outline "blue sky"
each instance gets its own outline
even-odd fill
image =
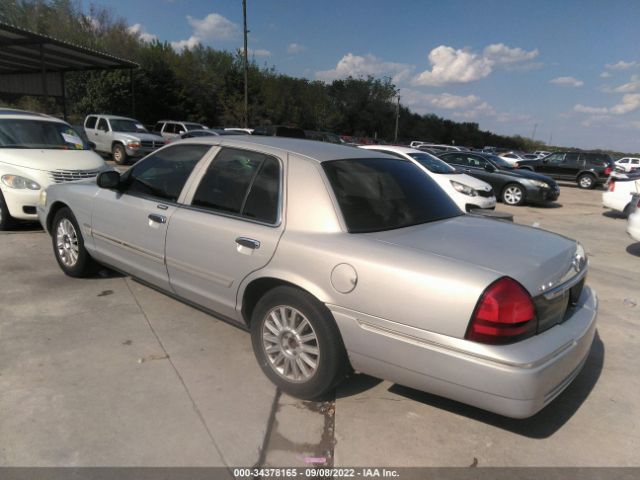
[[[390,76],[400,89],[401,103],[419,113],[431,112],[446,118],[479,123],[481,128],[504,134],[518,134],[539,139],[561,145],[640,152],[640,1],[590,0],[573,1],[423,0],[370,1],[290,0],[248,0],[249,47],[255,60],[289,75],[327,81],[350,75]],[[96,0],[124,19],[144,38],[171,42],[177,50],[199,43],[231,51],[242,46],[242,0]]]

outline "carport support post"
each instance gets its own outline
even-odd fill
[[[61,89],[62,98],[63,118],[66,122],[67,120],[67,113],[66,98],[65,71],[62,71],[61,73],[60,71]]]
[[[129,70],[130,87],[131,103],[131,114],[134,118],[135,116],[135,94],[134,85],[133,70],[131,67]]]
[[[42,86],[43,94],[45,98],[45,102],[48,98],[47,85],[46,72],[46,68],[44,58],[44,46],[41,42],[39,46],[40,56],[41,70],[42,82]]]

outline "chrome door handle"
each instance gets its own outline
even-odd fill
[[[166,223],[166,217],[162,215],[154,214],[149,214],[148,216],[149,220],[150,220],[157,223],[164,224]]]
[[[168,206],[163,204],[158,204],[157,207],[158,209],[163,210],[167,210],[168,208]]]
[[[235,240],[238,245],[248,248],[253,249],[259,249],[260,247],[260,242],[256,240],[244,237],[239,237]]]

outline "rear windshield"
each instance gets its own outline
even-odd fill
[[[396,229],[457,216],[463,214],[446,193],[430,178],[415,165],[409,161],[376,158],[372,159],[358,159],[338,160],[321,163],[335,194],[348,229],[349,233],[362,233]]]
[[[431,172],[440,174],[444,173],[448,174],[452,173],[456,173],[456,169],[443,161],[439,159],[434,156],[427,153],[416,153],[412,152],[407,154],[412,158],[417,161]]]
[[[0,148],[43,149],[84,150],[88,150],[89,147],[79,134],[68,124],[56,122],[39,120],[5,119],[0,120]]]

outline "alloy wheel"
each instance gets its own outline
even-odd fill
[[[58,256],[63,264],[67,267],[73,267],[77,263],[79,255],[79,251],[78,236],[75,227],[69,219],[63,218],[58,224],[56,231],[56,243]]]
[[[298,310],[289,306],[277,306],[269,311],[263,320],[262,329],[262,345],[271,368],[279,375],[288,381],[296,383],[306,382],[314,376],[318,368],[320,357],[320,352],[318,340],[316,333],[308,319]]]
[[[507,204],[514,205],[520,203],[522,199],[522,192],[520,188],[515,186],[510,186],[505,190],[504,195],[504,199]]]

